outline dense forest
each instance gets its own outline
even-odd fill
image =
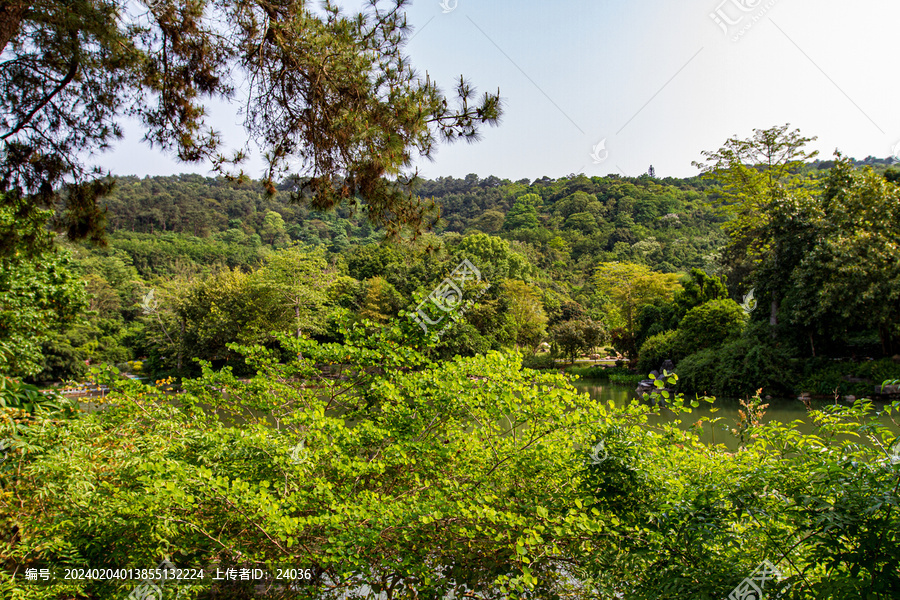
[[[570,176],[513,182],[492,177],[422,181],[417,194],[438,206],[440,217],[433,231],[414,240],[392,242],[366,218],[364,205],[347,203],[332,211],[317,211],[283,194],[271,196],[257,183],[185,175],[172,177],[120,178],[103,206],[109,234],[105,244],[68,244],[62,252],[86,287],[87,299],[78,315],[40,336],[29,336],[35,358],[30,364],[20,355],[20,373],[35,382],[48,383],[82,378],[90,364],[107,363],[154,377],[198,373],[195,358],[247,369],[227,344],[231,342],[273,344],[275,333],[301,330],[321,341],[339,341],[341,326],[366,320],[385,325],[407,312],[464,258],[477,265],[491,286],[434,351],[440,356],[471,356],[491,349],[518,348],[533,366],[543,367],[609,346],[622,354],[644,376],[670,358],[678,365],[684,391],[736,396],[760,389],[771,395],[870,393],[871,382],[900,376],[892,357],[897,351],[896,308],[884,307],[884,321],[853,322],[836,307],[804,295],[800,277],[832,279],[832,285],[857,286],[870,276],[873,294],[882,284],[887,298],[893,297],[891,264],[863,264],[858,272],[842,274],[838,265],[823,259],[813,271],[802,254],[827,251],[813,246],[814,239],[841,225],[823,213],[824,221],[792,224],[793,229],[772,229],[774,243],[790,242],[791,263],[783,261],[773,273],[766,265],[748,266],[751,255],[729,228],[735,217],[722,208],[723,188],[707,178],[673,179]],[[859,184],[894,190],[895,170],[868,173],[865,163],[816,161],[795,166],[797,185],[829,195],[838,176]],[[769,290],[773,281],[784,298],[776,335],[770,332]],[[739,307],[751,291],[757,311]],[[306,299],[301,312],[293,311],[291,296]],[[296,182],[285,181],[281,190],[292,190]],[[314,284],[316,272],[328,285]],[[546,341],[551,352],[537,351]]]

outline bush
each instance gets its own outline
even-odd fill
[[[749,395],[762,388],[763,394],[786,395],[790,393],[797,377],[790,354],[784,349],[746,335],[739,339],[729,342],[718,348],[710,348],[691,354],[679,362],[677,370],[680,381],[680,390],[685,392],[735,397]]]
[[[836,393],[841,396],[850,395],[861,397],[871,396],[875,386],[880,385],[885,381],[900,378],[900,366],[889,359],[857,363],[851,362],[835,362],[824,359],[813,359],[805,362],[803,376],[793,391],[797,392],[806,391],[814,394],[827,395]],[[868,380],[863,382],[849,382],[847,378],[855,378]]]
[[[522,363],[523,367],[537,370],[540,369],[551,369],[556,368],[556,362],[553,356],[548,353],[541,353],[543,354],[527,355],[523,358]]]
[[[679,325],[679,335],[683,345],[683,350],[685,355],[693,353],[703,349],[716,347],[739,336],[743,330],[746,319],[746,314],[738,304],[729,298],[724,300],[713,300],[689,310]]]
[[[658,369],[665,360],[679,361],[682,357],[680,349],[681,345],[678,331],[671,330],[649,337],[640,348],[638,358],[637,368],[639,373],[645,376],[652,371]]]
[[[309,358],[282,364],[263,348],[244,348],[247,362],[260,370],[249,382],[205,368],[201,379],[185,381],[177,402],[162,390],[133,381],[118,381],[105,409],[65,416],[39,409],[23,420],[20,408],[0,408],[0,487],[0,528],[6,541],[0,552],[0,597],[54,600],[61,598],[120,598],[150,586],[117,579],[59,579],[49,584],[23,581],[24,568],[153,568],[165,556],[179,567],[209,567],[211,572],[188,591],[191,598],[251,598],[253,583],[214,581],[212,568],[289,565],[314,566],[314,579],[276,596],[301,600],[337,600],[402,581],[397,598],[475,597],[664,600],[724,598],[769,557],[791,582],[791,599],[886,600],[900,595],[900,516],[895,503],[899,467],[883,449],[896,447],[896,434],[879,421],[870,403],[828,407],[809,414],[810,433],[763,418],[765,406],[758,397],[744,404],[740,419],[730,430],[740,451],[703,442],[708,417],[687,430],[679,426],[701,402],[671,397],[665,416],[649,403],[601,404],[575,392],[560,375],[526,372],[513,352],[433,363],[401,339],[334,344],[281,340],[291,351]],[[314,365],[339,361],[353,366],[340,381],[320,376]],[[740,340],[767,355],[780,351],[750,337]],[[244,415],[240,428],[223,424],[221,414]],[[770,598],[779,594],[773,578],[764,590]],[[176,591],[162,582],[167,598]]]

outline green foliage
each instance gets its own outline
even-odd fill
[[[702,170],[704,178],[717,184],[713,201],[719,212],[728,218],[723,227],[730,239],[723,254],[723,261],[731,273],[729,281],[738,285],[747,280],[764,261],[779,263],[779,219],[780,205],[787,199],[802,201],[816,188],[816,180],[803,174],[803,162],[814,158],[819,152],[805,150],[806,145],[817,138],[803,136],[788,124],[767,129],[754,129],[752,138],[729,138],[718,151],[704,151],[705,163],[693,163]]]
[[[678,332],[682,354],[690,354],[699,350],[717,347],[740,336],[747,319],[746,314],[740,306],[731,299],[709,301],[688,311],[680,322]]]
[[[581,354],[590,351],[604,341],[605,333],[603,324],[586,318],[582,320],[571,320],[558,323],[549,329],[549,333],[552,344],[560,355],[567,358],[572,362]]]
[[[746,396],[761,388],[766,395],[783,396],[792,392],[793,384],[799,377],[789,349],[777,344],[764,335],[746,335],[724,344],[698,351],[681,360],[676,366],[683,391],[687,393],[715,394],[731,397]]]
[[[483,278],[489,282],[500,282],[506,279],[518,279],[527,280],[533,272],[533,267],[528,261],[526,257],[512,249],[508,241],[484,234],[471,234],[462,239],[455,249],[454,253],[460,263],[464,259],[470,260],[481,273]]]
[[[537,211],[537,207],[541,201],[540,197],[535,194],[525,194],[518,198],[513,206],[506,215],[503,224],[503,230],[528,229],[532,229],[539,226]]]
[[[808,392],[819,395],[837,395],[841,396],[852,395],[859,397],[869,397],[875,389],[885,382],[900,379],[900,364],[888,358],[874,361],[854,362],[836,362],[829,360],[807,360],[804,365],[804,372],[794,391],[799,392]]]
[[[703,271],[695,268],[691,270],[689,277],[682,282],[682,289],[675,292],[674,303],[678,317],[682,319],[687,312],[712,300],[723,300],[728,298],[728,291],[723,281],[718,277],[709,275]]]
[[[527,368],[539,370],[546,369],[554,369],[558,366],[556,360],[551,353],[538,353],[540,354],[525,355],[522,360],[523,368]]]
[[[673,302],[658,301],[643,306],[638,313],[637,320],[637,330],[635,336],[635,343],[638,348],[650,337],[667,331],[676,329],[683,315],[679,315]]]
[[[510,326],[510,335],[515,341],[517,347],[522,346],[534,350],[544,338],[548,319],[545,313],[536,289],[523,282],[515,280],[508,280],[503,283],[503,292],[507,299],[508,306],[505,312]]]
[[[352,14],[331,3],[320,10],[300,0],[291,0],[277,9],[251,1],[168,3],[122,18],[133,6],[120,0],[77,0],[73,3],[47,0],[34,7],[16,1],[4,8],[0,50],[8,57],[2,74],[0,192],[22,193],[30,209],[62,203],[61,224],[72,239],[102,240],[105,216],[97,201],[110,193],[114,183],[87,168],[84,157],[105,149],[122,134],[121,118],[137,117],[149,142],[185,162],[210,161],[215,169],[240,182],[247,178],[236,166],[246,158],[247,141],[252,139],[266,162],[266,192],[276,194],[275,178],[300,163],[304,171],[283,190],[319,209],[330,209],[355,196],[365,202],[369,220],[395,234],[408,228],[419,234],[431,224],[434,208],[411,195],[412,183],[395,177],[410,165],[416,155],[429,157],[440,142],[477,139],[481,126],[497,124],[501,111],[499,92],[477,98],[474,88],[461,77],[455,87],[456,103],[451,103],[434,82],[413,70],[403,49],[410,36],[404,0],[378,3]],[[232,97],[236,87],[245,91],[244,139],[227,141],[207,123],[210,103]],[[282,233],[274,222],[273,241]],[[225,31],[216,24],[229,22]]]
[[[652,371],[659,370],[664,361],[671,360],[676,363],[683,357],[681,335],[678,331],[670,330],[650,337],[639,347],[637,368],[639,374],[646,375]]]
[[[0,255],[0,373],[19,377],[33,375],[41,371],[43,358],[41,345],[49,340],[54,333],[76,322],[86,303],[83,282],[71,271],[72,261],[69,251],[48,247],[25,247],[26,242],[20,240],[22,247]],[[0,203],[0,224],[16,217],[8,205]],[[49,215],[45,214],[40,217],[45,224]]]
[[[847,160],[838,154],[814,221],[816,234],[791,274],[793,285],[786,299],[793,321],[822,332],[844,332],[856,329],[878,329],[884,354],[891,355],[900,334],[900,234],[896,225],[900,220],[900,187],[875,174],[870,168],[855,172]]]
[[[646,266],[629,263],[612,262],[599,264],[592,279],[599,294],[609,299],[610,323],[621,330],[621,334],[617,337],[622,339],[614,347],[625,349],[628,355],[633,358],[636,351],[637,317],[644,306],[671,300],[678,286],[676,275],[653,272]]]
[[[247,381],[205,365],[201,377],[185,381],[176,401],[161,388],[115,379],[95,369],[95,377],[120,389],[106,398],[103,410],[66,417],[41,411],[17,423],[0,419],[0,436],[12,441],[0,469],[0,527],[17,533],[0,551],[4,564],[20,572],[28,567],[149,567],[167,555],[178,566],[300,565],[314,569],[315,579],[290,593],[293,598],[341,598],[365,585],[374,591],[393,588],[396,598],[439,598],[450,592],[490,598],[621,597],[637,600],[725,597],[765,559],[779,565],[796,599],[894,598],[900,589],[900,515],[896,493],[899,464],[890,455],[899,438],[884,423],[900,406],[888,406],[880,419],[868,401],[810,412],[811,434],[764,418],[766,406],[758,396],[744,403],[740,420],[730,425],[740,451],[700,441],[712,420],[691,414],[701,404],[662,389],[677,382],[673,375],[658,379],[656,395],[666,400],[667,419],[652,404],[600,405],[575,392],[561,375],[522,370],[519,354],[495,353],[432,364],[399,328],[372,330],[363,325],[345,332],[346,344],[325,344],[284,336],[281,341],[297,359],[281,363],[262,347],[235,347],[258,372]],[[115,580],[58,580],[51,585],[27,584],[3,571],[0,587],[6,597],[126,597],[134,584]],[[208,577],[192,593],[221,596],[227,589]],[[316,364],[344,365],[341,379],[326,377]]]
[[[77,408],[77,404],[57,393],[52,391],[43,391],[35,386],[0,375],[0,409],[16,409],[32,414],[39,410],[62,411],[73,411]]]

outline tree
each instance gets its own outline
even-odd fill
[[[807,196],[816,188],[813,182],[801,174],[804,163],[818,155],[817,151],[805,151],[806,144],[817,139],[800,136],[799,130],[790,131],[788,124],[764,130],[755,129],[753,137],[748,139],[730,138],[718,151],[704,151],[705,165],[694,161],[694,165],[702,170],[704,178],[718,184],[716,205],[729,220],[723,226],[730,239],[722,258],[735,276],[729,278],[735,283],[740,283],[752,275],[764,259],[778,265],[781,254],[774,225],[779,207],[789,199],[796,202]],[[778,311],[783,289],[768,289],[771,298],[770,321],[774,326],[778,321]]]
[[[466,236],[458,245],[454,251],[455,259],[459,261],[467,258],[481,273],[483,279],[492,284],[498,284],[506,279],[526,279],[533,273],[533,267],[523,255],[511,249],[510,244],[506,239],[479,233]]]
[[[816,234],[796,266],[789,275],[793,285],[785,304],[791,306],[792,322],[819,330],[878,329],[884,354],[890,355],[896,350],[895,341],[900,335],[900,245],[900,187],[873,172],[870,167],[856,172],[849,160],[838,154],[836,164],[830,172],[820,209],[815,216],[813,227]]]
[[[298,338],[304,333],[322,332],[324,325],[324,310],[328,300],[328,291],[336,273],[330,269],[322,248],[311,249],[301,246],[296,246],[274,253],[268,257],[265,265],[252,276],[254,285],[273,294],[267,296],[272,303],[269,307],[273,320],[271,324],[274,331],[292,331]]]
[[[392,285],[381,276],[368,279],[362,287],[363,296],[359,303],[359,309],[358,314],[361,319],[367,319],[380,324],[386,323],[396,316],[399,311],[403,306],[403,297]]]
[[[658,273],[645,266],[631,263],[611,262],[598,265],[592,278],[598,292],[609,299],[610,323],[618,327],[623,327],[626,336],[634,341],[637,329],[637,318],[641,307],[660,301],[670,301],[679,285],[677,275]],[[632,355],[637,349],[632,348]]]
[[[286,229],[284,220],[280,214],[274,211],[268,211],[265,216],[262,228],[260,232],[263,239],[267,244],[274,245],[277,243],[283,243],[287,241]]]
[[[503,283],[503,291],[508,303],[508,308],[506,313],[511,330],[511,336],[515,342],[517,349],[521,346],[526,346],[534,351],[545,335],[548,318],[544,310],[539,296],[536,289],[523,282],[516,280],[508,280]]]
[[[72,269],[73,261],[69,252],[51,247],[52,239],[44,236],[44,227],[50,216],[48,210],[30,214],[30,220],[22,222],[16,209],[22,202],[6,203],[0,201],[0,230],[19,229],[19,235],[4,239],[4,243],[11,245],[9,254],[0,254],[0,373],[18,377],[33,376],[43,369],[42,344],[49,341],[52,335],[79,321],[87,305],[84,284]]]
[[[540,225],[537,214],[537,208],[542,202],[541,198],[537,194],[529,193],[521,196],[516,200],[513,206],[506,215],[503,225],[503,230],[530,229],[536,228]]]
[[[234,171],[245,156],[244,148],[228,155],[223,138],[206,121],[209,102],[233,98],[241,88],[247,136],[258,144],[267,164],[265,183],[269,193],[291,163],[301,162],[305,171],[290,191],[319,209],[328,209],[357,194],[367,202],[369,219],[396,234],[405,225],[417,232],[436,218],[432,207],[411,196],[413,179],[402,176],[416,154],[431,155],[438,141],[477,140],[481,124],[497,124],[501,112],[499,92],[476,99],[475,91],[462,77],[455,89],[458,101],[454,108],[432,80],[418,77],[402,50],[410,35],[404,11],[408,0],[372,0],[365,12],[345,14],[329,0],[319,12],[303,0],[272,3],[260,0],[190,1],[159,0],[146,6],[132,0],[6,0],[0,9],[0,79],[4,92],[0,97],[0,190],[27,199],[29,211],[54,204],[60,196],[66,205],[60,225],[74,238],[102,239],[104,216],[96,201],[110,192],[113,183],[85,164],[81,157],[106,149],[121,135],[120,118],[136,117],[145,127],[145,141],[190,163],[210,159],[218,170],[243,181],[244,173]]]
[[[604,333],[604,328],[602,323],[588,319],[562,321],[550,328],[550,339],[563,356],[569,358],[571,363],[581,354],[594,348],[603,341]]]
[[[678,330],[680,345],[683,354],[687,355],[700,350],[719,346],[740,336],[747,319],[744,311],[737,303],[730,299],[712,300],[688,311],[680,323]]]
[[[691,309],[713,300],[719,300],[728,298],[728,292],[726,286],[718,277],[709,275],[697,268],[693,268],[688,276],[682,283],[682,289],[677,291],[674,296],[674,301],[677,316],[681,318]]]

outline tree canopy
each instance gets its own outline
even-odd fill
[[[211,161],[217,169],[241,180],[245,174],[237,169],[254,144],[265,159],[267,191],[297,163],[301,172],[290,192],[325,210],[357,195],[366,201],[368,218],[396,233],[408,226],[418,233],[436,218],[430,206],[411,195],[407,170],[415,154],[430,155],[438,141],[477,140],[480,125],[497,123],[501,113],[499,93],[480,96],[461,76],[455,91],[458,101],[453,105],[433,81],[416,73],[402,51],[410,34],[405,15],[406,0],[370,0],[366,11],[347,15],[329,0],[318,10],[303,0],[264,1],[260,0],[162,0],[146,5],[130,0],[8,0],[0,8],[0,126],[0,191],[30,199],[29,209],[65,202],[59,225],[72,237],[102,239],[104,216],[96,201],[110,192],[112,182],[84,161],[89,154],[107,149],[122,135],[121,118],[134,117],[144,126],[146,142],[187,162]],[[207,122],[208,108],[213,100],[231,100],[241,105],[247,140],[227,141]]]

